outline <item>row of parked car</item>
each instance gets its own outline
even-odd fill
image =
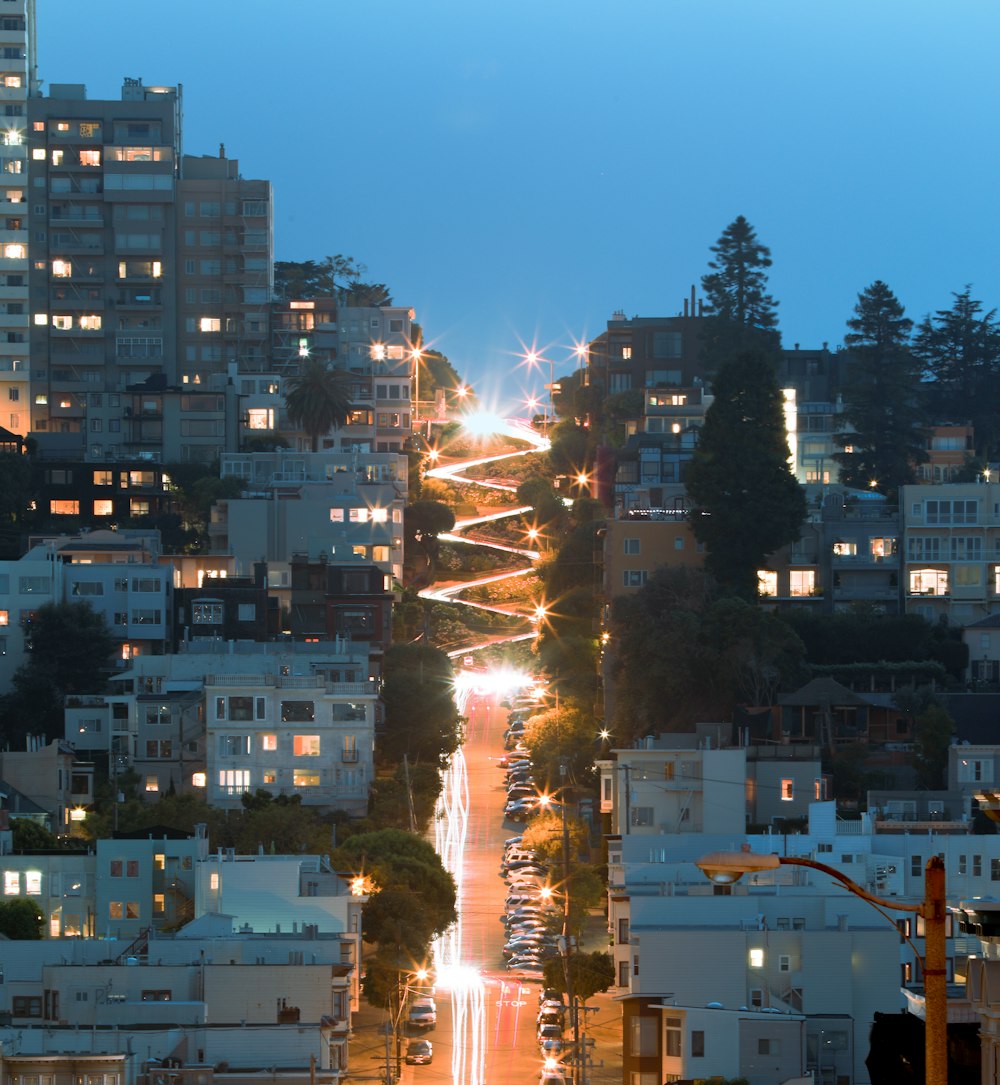
[[[506,820],[524,822],[538,805],[539,797],[531,766],[530,753],[524,742],[526,718],[523,713],[512,711],[509,715],[507,728],[504,735],[504,743],[507,755],[502,762],[506,772],[507,801],[504,812]]]

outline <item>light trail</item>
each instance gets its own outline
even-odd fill
[[[432,948],[437,987],[450,993],[452,1007],[453,1039],[451,1068],[453,1085],[484,1085],[487,1048],[486,985],[478,969],[462,963],[463,924],[462,919],[465,894],[463,857],[469,826],[469,783],[464,751],[460,746],[442,772],[442,788],[434,810],[435,847],[445,868],[455,878],[457,922],[435,941]],[[501,431],[514,438],[531,442],[531,449],[438,467],[427,472],[428,476],[515,493],[516,486],[465,478],[461,473],[471,467],[548,449],[550,441],[534,432],[529,423],[514,420],[504,424]],[[424,589],[418,594],[425,599],[452,602],[516,618],[527,616],[498,607],[457,598],[466,589],[532,573],[534,565],[445,587]],[[523,506],[455,521],[455,533],[441,536],[446,541],[489,548],[501,552],[516,554],[533,563],[539,559],[538,551],[464,538],[457,533],[474,526],[525,514],[532,507]],[[470,695],[486,680],[484,675],[463,671],[456,675],[455,698],[459,713],[464,716]],[[531,677],[511,670],[496,675],[490,684],[505,683],[512,689],[531,685]],[[509,991],[519,1009],[520,985],[501,981],[501,1003],[507,1000]],[[535,631],[496,638],[486,644],[532,639]],[[452,658],[472,653],[485,644],[448,652]]]

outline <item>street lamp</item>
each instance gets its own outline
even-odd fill
[[[545,431],[547,435],[549,425],[550,411],[554,419],[554,403],[553,399],[554,377],[554,358],[544,359],[536,350],[531,349],[524,356],[524,360],[529,369],[541,365],[542,361],[547,361],[550,369],[550,379],[547,387],[549,394],[544,417]]]
[[[415,424],[419,421],[420,389],[420,367],[423,351],[419,348],[413,348],[410,355],[414,365],[414,403],[413,420]]]
[[[947,1051],[946,926],[946,894],[944,861],[938,856],[932,856],[926,863],[924,901],[919,904],[905,904],[872,895],[837,869],[811,859],[745,851],[736,853],[722,852],[711,853],[696,861],[697,865],[714,884],[732,885],[744,874],[774,870],[783,865],[807,867],[821,871],[838,881],[852,893],[871,904],[887,919],[883,909],[916,913],[924,921],[925,949],[923,961],[925,1004],[925,1085],[948,1085]]]

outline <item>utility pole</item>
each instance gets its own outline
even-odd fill
[[[566,788],[567,766],[564,760],[560,765],[560,784],[563,882],[563,917],[562,932],[564,977],[573,1033],[573,1060],[576,1081],[581,1083],[585,1070],[575,1068],[584,1066],[581,1058],[579,1017],[576,1002],[571,961],[572,945],[569,884],[570,854],[569,832],[566,811]]]

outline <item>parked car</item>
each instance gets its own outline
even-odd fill
[[[407,1017],[407,1024],[415,1028],[432,1028],[436,1026],[436,1005],[433,999],[423,996],[414,1000],[410,1007]]]
[[[540,1044],[545,1040],[550,1039],[562,1040],[562,1025],[548,1022],[538,1026],[537,1033],[537,1038]]]
[[[431,1064],[433,1055],[433,1047],[431,1041],[424,1039],[409,1040],[406,1051],[405,1062],[410,1065]]]

